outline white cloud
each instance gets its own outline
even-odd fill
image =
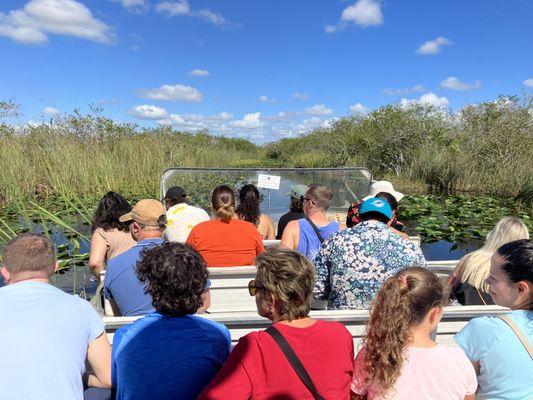
[[[318,104],[313,106],[306,109],[305,112],[310,115],[317,116],[321,116],[328,115],[332,114],[333,110],[327,107],[323,104]]]
[[[228,112],[221,112],[215,117],[217,118],[224,121],[233,119],[233,114]]]
[[[59,110],[53,107],[48,106],[43,109],[43,114],[47,116],[51,116],[52,117],[57,115],[61,112]]]
[[[290,129],[291,131],[295,131],[296,133],[301,134],[307,133],[313,130],[322,127],[326,127],[330,121],[324,121],[317,116],[313,116],[313,117],[306,119],[299,123],[295,123],[291,124]]]
[[[349,107],[351,112],[354,114],[364,115],[368,114],[369,111],[370,110],[366,107],[361,103],[357,103]]]
[[[343,10],[341,17],[342,21],[352,22],[363,27],[370,26],[377,26],[383,24],[383,16],[381,10],[381,6],[378,1],[370,0],[358,0],[356,3]]]
[[[41,44],[47,42],[49,34],[78,37],[79,38],[102,43],[110,43],[113,39],[113,34],[110,27],[103,22],[94,18],[92,12],[84,5],[74,0],[30,0],[23,8],[10,11],[6,13],[0,13],[0,35],[22,43],[31,44]]]
[[[345,8],[341,15],[340,21],[334,25],[326,25],[324,29],[326,33],[330,34],[341,30],[351,23],[364,27],[373,26],[378,26],[383,24],[383,15],[381,11],[381,5],[379,0],[359,0],[355,3]]]
[[[405,96],[413,92],[422,92],[426,90],[426,89],[423,85],[419,84],[417,84],[412,87],[408,88],[393,89],[387,88],[383,89],[381,93],[391,96]]]
[[[186,0],[180,0],[182,1],[174,2],[166,1],[159,3],[156,7],[156,12],[163,13],[170,17],[174,16],[183,15],[188,15],[191,11],[189,4]]]
[[[209,71],[202,69],[194,69],[190,71],[187,73],[191,76],[200,77],[206,77],[211,75]]]
[[[233,119],[233,113],[222,112],[221,113],[212,115],[190,114],[171,114],[164,118],[158,120],[157,122],[162,125],[170,125],[177,129],[185,131],[196,131],[206,129],[218,134],[227,131],[228,129],[225,123]]]
[[[310,96],[308,94],[296,92],[297,93],[293,93],[292,97],[295,99],[299,100],[306,101],[310,99]]]
[[[147,0],[112,0],[112,1],[120,3],[124,8],[130,12],[135,13],[141,13],[147,10],[149,5]]]
[[[239,120],[231,122],[231,125],[238,128],[255,129],[261,127],[265,124],[261,120],[261,114],[260,112],[256,112],[254,113],[245,114],[242,120]]]
[[[202,93],[197,89],[193,87],[180,84],[172,85],[165,84],[159,88],[149,90],[145,90],[141,91],[141,96],[154,100],[175,101],[192,102],[202,102]]]
[[[458,79],[459,78],[453,77],[448,77],[440,83],[441,86],[445,88],[460,91],[466,91],[474,89],[477,89],[481,87],[481,83],[478,79],[476,82],[472,83],[463,82]]]
[[[158,107],[154,105],[150,105],[144,104],[146,105],[140,105],[130,109],[129,114],[137,118],[142,119],[154,119],[156,120],[164,118],[167,116],[167,112],[164,108]]]
[[[338,26],[336,25],[326,25],[324,29],[325,32],[329,34],[334,33],[338,30]]]
[[[533,87],[533,78],[531,78],[524,80],[523,83],[526,87]]]
[[[213,11],[209,9],[202,9],[196,12],[193,12],[192,16],[197,16],[206,20],[217,26],[224,26],[228,24],[228,22],[225,17],[223,17],[220,13]]]
[[[208,9],[192,10],[187,0],[180,0],[176,2],[170,1],[165,1],[158,4],[155,8],[157,12],[164,14],[168,17],[181,16],[186,16],[195,17],[206,20],[216,26],[222,27],[229,25],[228,20],[218,12]]]
[[[267,103],[272,104],[277,102],[277,100],[276,99],[272,99],[265,95],[261,95],[258,99],[259,101],[263,103]]]
[[[439,97],[432,92],[427,92],[429,93],[424,94],[418,99],[410,99],[402,98],[400,101],[400,105],[405,108],[409,107],[409,106],[418,104],[427,105],[433,106],[439,108],[447,107],[449,104],[449,100],[445,97]]]
[[[439,53],[441,51],[441,47],[446,46],[450,46],[454,43],[448,39],[441,36],[434,40],[424,42],[417,50],[417,53],[426,55]]]

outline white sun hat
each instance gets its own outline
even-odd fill
[[[364,198],[363,197],[363,201],[375,196],[376,195],[381,192],[385,192],[389,193],[394,196],[397,202],[400,202],[404,195],[404,194],[395,190],[391,182],[387,181],[373,181],[371,185],[369,195]]]

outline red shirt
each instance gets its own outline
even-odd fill
[[[254,400],[269,399],[299,400],[306,399],[313,400],[313,396],[301,381],[272,337],[263,331],[251,333],[241,338],[220,371],[199,397],[200,400],[236,400],[253,398]],[[350,383],[352,378],[354,351],[352,336],[341,323],[317,320],[312,326],[305,328],[297,328],[278,323],[274,325],[287,340],[304,366],[321,396],[329,400],[348,400],[350,396]]]
[[[235,266],[254,265],[255,257],[265,251],[261,237],[254,224],[236,219],[232,219],[229,223],[225,223],[219,220],[214,220],[203,222],[195,226],[190,233],[186,243],[190,244],[201,254],[209,267],[220,267]]]

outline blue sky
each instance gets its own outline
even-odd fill
[[[428,102],[439,107],[458,109],[467,104],[493,100],[500,94],[519,95],[533,92],[533,0],[448,0],[444,1],[340,0],[241,1],[159,0],[1,0],[0,5],[0,100],[14,99],[22,107],[22,114],[14,123],[39,122],[77,108],[87,110],[89,103],[102,104],[105,115],[118,121],[131,122],[147,127],[170,123],[175,129],[191,131],[207,129],[216,134],[244,137],[258,143],[301,134],[341,116],[366,113],[388,103]]]

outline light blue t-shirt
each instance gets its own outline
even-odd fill
[[[152,299],[150,295],[145,292],[145,285],[138,280],[136,273],[136,266],[141,257],[141,252],[151,247],[159,245],[163,243],[163,239],[159,238],[141,240],[129,250],[109,260],[104,281],[105,293],[106,298],[114,300],[123,316],[133,316],[146,315],[155,311],[152,304]]]
[[[481,369],[478,378],[479,387],[476,399],[488,399],[517,400],[533,399],[533,361],[523,345],[510,327],[498,317],[486,316],[473,319],[455,336],[455,340],[464,351],[469,359],[480,363]],[[517,310],[507,314],[518,327],[529,342],[533,344],[533,311]]]
[[[153,313],[117,331],[114,336],[112,359],[112,381],[117,390],[117,400],[174,399],[186,400],[195,399],[216,374],[230,353],[230,333],[225,326],[195,315],[190,315],[175,317],[167,317],[157,313]]]
[[[85,362],[88,345],[101,335],[104,331],[103,321],[90,304],[77,296],[69,295],[49,284],[35,281],[25,281],[0,288],[0,341],[2,348],[0,355],[0,399],[49,400],[63,400],[83,399],[82,375],[85,370]]]
[[[299,238],[298,245],[296,250],[300,253],[306,256],[309,260],[314,261],[321,246],[321,243],[316,233],[310,223],[304,218],[298,220],[299,230]],[[323,227],[317,227],[323,239],[325,240],[332,234],[338,231],[340,227],[340,223],[334,221]]]

